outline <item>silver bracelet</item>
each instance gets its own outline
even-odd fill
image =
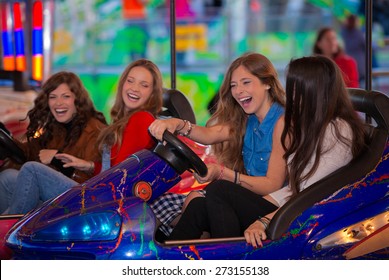
[[[266,222],[261,219],[263,218],[259,218],[258,221],[262,223],[264,225],[265,231],[268,227],[270,225]]]
[[[191,122],[186,120],[184,120],[185,124],[184,127],[180,128],[182,129],[184,128],[187,123],[188,123],[188,130],[184,133],[180,132],[179,130],[178,134],[179,132],[179,135],[190,138],[190,134],[192,130],[193,126]]]

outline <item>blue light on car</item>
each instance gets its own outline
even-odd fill
[[[64,226],[60,231],[63,236],[67,236],[69,233],[68,227],[66,226]]]
[[[84,236],[88,236],[92,233],[89,225],[85,225],[83,229],[83,234]]]
[[[107,241],[116,239],[120,231],[121,221],[120,215],[114,211],[106,211],[104,212],[98,212],[78,215],[60,221],[48,226],[41,230],[34,233],[31,238],[34,241]]]

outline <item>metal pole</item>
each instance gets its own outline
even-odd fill
[[[365,3],[365,21],[366,39],[365,37],[366,43],[366,54],[365,59],[366,65],[365,63],[366,71],[366,77],[365,88],[367,91],[371,91],[372,87],[372,4],[373,0],[366,0]]]
[[[365,25],[366,47],[365,64],[366,74],[365,83],[365,87],[366,91],[370,92],[372,89],[372,9],[372,0],[366,0],[365,3]],[[371,124],[372,120],[370,116],[366,114],[366,123]]]
[[[170,37],[171,57],[171,87],[172,89],[176,89],[176,17],[175,0],[170,0]]]

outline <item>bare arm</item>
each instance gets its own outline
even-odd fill
[[[281,141],[281,135],[283,130],[284,124],[284,119],[282,116],[277,122],[274,129],[273,136],[272,152],[271,153],[268,166],[268,170],[266,176],[256,176],[240,175],[240,181],[241,185],[251,191],[261,195],[266,195],[275,191],[281,188],[285,182],[286,176],[286,162],[283,157],[285,152],[282,146]]]
[[[201,177],[195,174],[195,177],[199,183],[203,183],[217,179],[224,179],[233,182],[237,179],[237,183],[255,193],[262,195],[266,195],[280,189],[283,185],[286,178],[286,162],[283,157],[285,152],[281,143],[281,136],[284,125],[284,119],[282,116],[277,122],[273,134],[273,139],[272,150],[269,161],[268,170],[266,176],[253,176],[238,174],[238,177],[235,176],[235,171],[214,163],[208,164],[208,173],[205,177]]]
[[[218,143],[229,140],[230,136],[229,131],[229,127],[222,125],[217,125],[209,127],[198,126],[177,118],[169,118],[171,119],[156,120],[150,125],[149,130],[152,135],[158,140],[162,140],[162,135],[166,129],[172,133],[178,132],[184,135],[189,137],[195,141],[205,145],[208,145]]]

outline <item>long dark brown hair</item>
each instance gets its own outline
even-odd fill
[[[242,156],[243,139],[245,132],[247,119],[247,115],[241,107],[232,96],[230,83],[232,74],[239,66],[244,66],[250,73],[258,78],[262,83],[270,86],[269,95],[273,102],[276,102],[284,106],[285,102],[285,92],[278,78],[278,74],[272,63],[263,55],[256,53],[246,53],[232,62],[226,73],[219,92],[219,99],[217,103],[217,109],[207,123],[207,125],[213,125],[217,124],[228,125],[230,129],[230,134],[236,135],[236,137],[223,143],[213,145],[212,148],[214,153],[220,161],[230,168],[244,173],[244,168]]]
[[[96,110],[88,92],[83,85],[79,77],[74,73],[65,71],[61,71],[52,75],[42,86],[41,92],[36,98],[34,102],[34,107],[26,114],[29,119],[29,124],[27,128],[27,140],[29,141],[37,135],[37,132],[40,135],[39,142],[42,148],[45,148],[52,139],[54,130],[65,130],[64,126],[55,119],[50,110],[48,103],[49,94],[62,84],[66,84],[75,96],[75,105],[77,113],[72,120],[70,130],[66,135],[63,147],[61,149],[74,144],[78,140],[87,124],[89,120],[93,117],[106,124],[105,116],[100,112]]]
[[[293,193],[298,193],[301,183],[312,175],[317,170],[320,160],[320,156],[323,152],[323,141],[326,130],[329,124],[337,119],[343,120],[350,126],[353,136],[351,141],[342,136],[337,125],[334,126],[336,137],[345,144],[351,147],[353,157],[357,156],[365,146],[365,136],[363,124],[359,117],[354,110],[342,77],[341,72],[337,65],[330,59],[324,56],[317,56],[305,57],[293,60],[289,64],[287,72],[286,87],[286,95],[285,126],[281,138],[282,144],[286,150],[285,156],[286,160],[291,159],[288,163],[289,180]],[[311,169],[306,173],[305,168],[314,156],[315,159]]]
[[[152,62],[146,59],[139,59],[128,65],[122,74],[119,80],[115,101],[110,113],[111,117],[111,124],[103,130],[98,139],[100,152],[102,150],[104,145],[111,147],[116,144],[120,147],[124,130],[130,116],[136,112],[142,110],[147,111],[156,116],[162,110],[162,95],[163,91],[162,82],[162,76],[158,67]],[[142,67],[150,72],[153,78],[153,90],[149,99],[142,107],[135,109],[137,110],[128,111],[123,100],[122,93],[123,87],[129,73],[134,67]]]

